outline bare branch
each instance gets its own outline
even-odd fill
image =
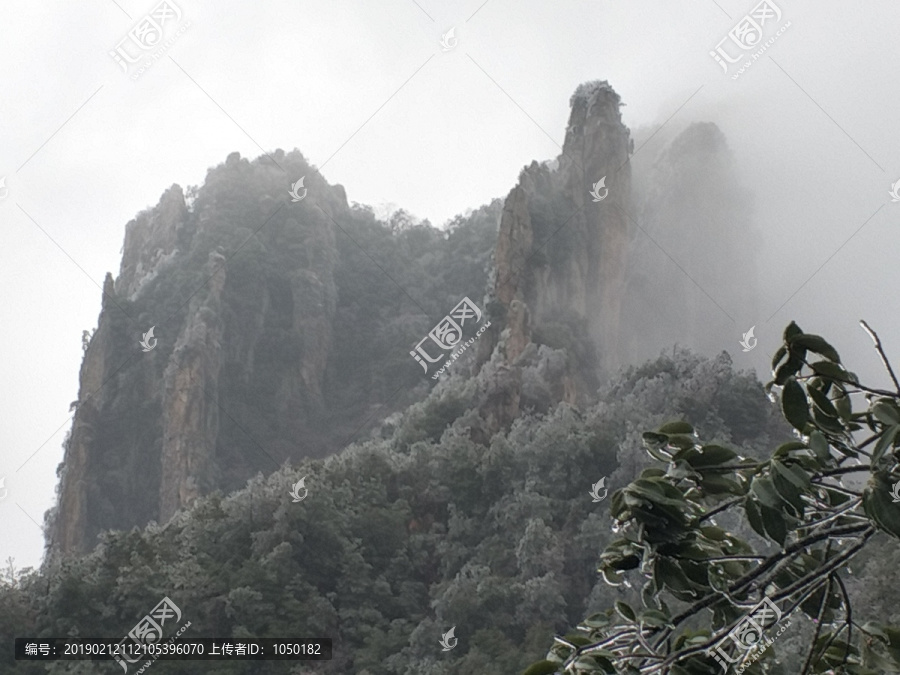
[[[883,364],[888,372],[896,388],[897,395],[900,395],[900,384],[883,350],[880,339],[864,320],[860,320],[861,325],[873,341]]]
[[[813,571],[779,592],[772,596],[773,601],[791,596],[812,580],[824,573],[832,573],[835,569],[854,556],[863,548],[868,540],[875,534],[876,530],[874,526],[868,525],[863,532],[860,533],[861,538],[860,542],[841,554],[832,559],[828,564]]]
[[[744,501],[745,497],[741,496],[727,501],[701,516],[698,522],[699,524],[706,520],[719,513],[728,509],[734,505]]]
[[[799,675],[807,675],[814,655],[816,643],[819,637],[821,631],[823,618],[826,606],[833,587],[833,578],[829,575],[827,586],[823,594],[816,621],[816,625],[809,649],[801,671]]]
[[[845,664],[849,653],[849,649],[852,637],[852,610],[849,596],[842,580],[838,574],[835,573],[831,575],[835,580],[841,591],[844,601],[845,615],[845,619],[841,626],[832,635],[822,649],[822,654],[826,653],[828,649],[837,637],[838,637],[845,627],[848,629],[848,633],[847,642],[845,648],[844,660]]]
[[[818,478],[827,477],[849,473],[871,471],[871,465],[858,465],[846,467],[843,467],[818,473],[813,478]],[[875,435],[871,440],[877,439],[879,435]]]

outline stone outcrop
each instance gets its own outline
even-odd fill
[[[188,231],[189,216],[183,192],[179,186],[174,185],[163,194],[157,207],[143,212],[127,224],[119,275],[115,283],[116,292],[120,296],[134,299],[144,285],[156,277],[165,264],[173,259],[179,245],[184,246],[189,243],[191,233]]]
[[[606,82],[590,82],[579,87],[571,99],[571,112],[562,153],[552,164],[534,162],[521,172],[518,185],[506,197],[495,254],[495,275],[490,297],[502,319],[479,350],[479,362],[484,365],[491,358],[512,369],[530,342],[562,346],[558,339],[562,335],[570,352],[580,352],[586,359],[573,358],[561,382],[552,384],[552,388],[562,392],[566,402],[573,403],[594,387],[597,374],[617,366],[621,299],[625,281],[629,229],[626,214],[631,207],[630,165],[631,134],[621,121],[619,97]],[[489,428],[495,430],[510,423],[518,415],[519,396],[514,375],[506,375],[499,394],[485,406],[484,417],[493,421]],[[572,350],[569,337],[580,341],[580,349]]]
[[[190,300],[188,319],[176,341],[163,376],[161,479],[159,494],[159,520],[164,523],[181,507],[189,504],[201,494],[201,488],[213,488],[210,479],[214,474],[215,447],[219,426],[219,376],[223,363],[223,324],[221,311],[226,277],[225,256],[214,250],[202,272],[209,281],[205,289]]]
[[[732,220],[733,231],[716,229],[743,198],[735,186],[723,138],[713,126],[692,127],[653,162],[642,158],[643,193],[632,201],[632,141],[620,115],[621,100],[606,81],[582,84],[573,96],[562,152],[555,161],[527,165],[504,202],[480,209],[451,235],[423,226],[393,229],[364,208],[350,208],[344,189],[327,183],[299,154],[277,151],[251,162],[234,153],[209,173],[203,186],[184,191],[176,185],[127,225],[119,276],[106,275],[98,328],[86,344],[76,411],[61,467],[58,504],[48,519],[50,552],[83,553],[93,548],[101,531],[164,522],[205,493],[238,489],[259,472],[270,473],[285,464],[334,452],[394,412],[428,395],[431,386],[408,351],[455,302],[487,286],[484,312],[491,325],[473,348],[468,423],[472,437],[485,444],[526,410],[545,412],[560,402],[581,405],[605,376],[649,344],[645,337],[659,317],[687,324],[705,321],[709,302],[691,289],[689,280],[641,238],[651,233],[678,257],[690,259],[700,241],[721,260],[694,274],[711,288],[730,273],[747,278],[751,272],[729,262],[746,223]],[[287,199],[288,187],[302,176],[308,193],[299,203]],[[156,342],[145,352],[139,342],[152,326]],[[492,278],[486,279],[489,249],[493,245]],[[464,365],[450,371],[464,376]]]
[[[631,167],[628,160],[632,147],[629,131],[621,121],[620,98],[607,83],[598,81],[580,85],[571,99],[571,113],[555,183],[564,200],[577,210],[565,228],[573,233],[571,254],[549,280],[543,284],[540,294],[540,311],[547,314],[550,308],[562,304],[573,308],[579,315],[587,318],[592,335],[596,336],[601,363],[608,369],[617,364],[619,317],[627,257],[627,213],[631,208]],[[608,195],[597,203],[592,195],[593,186],[603,178]],[[604,187],[596,191],[602,198]]]
[[[52,552],[81,553],[92,549],[99,531],[167,521],[176,511],[212,489],[234,490],[257,472],[276,470],[281,463],[315,454],[316,425],[323,408],[323,382],[331,348],[331,329],[336,303],[333,217],[345,218],[348,208],[344,191],[317,178],[315,193],[295,207],[270,198],[234,200],[233,190],[251,180],[264,184],[259,189],[272,195],[285,192],[284,170],[264,160],[253,165],[234,154],[209,176],[191,211],[179,185],[164,192],[159,203],[127,224],[120,274],[115,281],[107,274],[98,326],[86,349],[72,430],[67,440],[57,504],[47,536]],[[297,152],[287,156],[279,151],[277,159],[296,173],[312,172]],[[152,325],[155,333],[146,352],[139,342]]]

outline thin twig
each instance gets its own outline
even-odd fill
[[[682,560],[691,560],[704,563],[724,561],[751,561],[766,560],[765,556],[737,555],[733,556],[722,556],[698,559],[679,556],[675,556],[675,559]]]
[[[827,581],[823,579],[820,583],[812,585],[803,595],[791,605],[783,611],[782,620],[786,617],[789,618],[801,605],[805,603],[807,599],[821,588]]]
[[[750,469],[756,469],[758,470],[764,467],[768,462],[740,464],[739,465],[721,466],[713,466],[703,467],[701,471],[713,473],[726,473],[734,471]]]
[[[864,320],[860,320],[861,325],[873,341],[881,359],[883,364],[887,370],[896,388],[898,395],[900,395],[900,384],[883,350],[880,339]]]
[[[819,574],[829,574],[853,557],[863,548],[868,540],[876,533],[876,529],[872,526],[868,526],[864,531],[860,533],[860,542],[843,553],[833,558],[826,564],[801,578],[786,588],[781,590],[772,596],[773,601],[789,597],[795,593],[812,580]]]
[[[818,478],[827,477],[849,473],[853,473],[863,471],[871,471],[871,465],[853,465],[855,466],[844,467],[826,471],[816,474],[813,478]],[[873,439],[877,438],[877,434]]]
[[[824,591],[820,605],[816,621],[816,625],[809,649],[801,671],[799,675],[807,675],[809,669],[812,664],[812,660],[816,649],[816,643],[820,635],[825,609],[831,593],[833,584],[833,578],[829,576],[827,585]],[[829,549],[831,543],[829,541]],[[828,552],[826,549],[826,557]]]
[[[827,483],[823,483],[819,482],[821,479],[812,478],[810,482],[820,487],[853,497],[860,498],[862,494],[843,487]]]
[[[788,546],[782,551],[771,556],[759,566],[738,579],[727,589],[729,593],[735,594],[739,592],[746,586],[762,575],[781,560],[800,552],[816,543],[832,537],[849,536],[865,532],[871,526],[867,524],[836,527],[831,530],[806,537],[799,540]],[[714,592],[693,604],[673,618],[670,623],[676,626],[695,614],[722,599],[721,595]]]
[[[845,627],[849,630],[845,648],[844,663],[846,663],[852,638],[852,611],[849,596],[840,576],[836,572],[831,575],[837,583],[843,596],[845,612],[845,619],[841,626],[831,636],[822,649],[820,653],[825,654],[833,642],[838,637]]]
[[[808,530],[812,531],[820,527],[824,524],[832,521],[838,518],[857,518],[862,520],[868,522],[867,517],[859,514],[851,513],[846,512],[857,508],[862,502],[861,498],[857,498],[849,501],[847,505],[834,512],[829,516],[812,521],[797,529],[800,530]]]
[[[743,502],[746,497],[743,496],[737,497],[722,504],[702,515],[698,521],[700,523],[725,510],[736,504]]]

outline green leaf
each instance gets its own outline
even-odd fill
[[[787,350],[785,346],[781,346],[777,351],[772,361],[772,366],[773,372],[777,367],[780,362],[787,353]]]
[[[656,628],[660,628],[665,626],[670,623],[670,618],[664,612],[654,609],[646,609],[641,613],[640,618],[641,623]]]
[[[878,668],[878,671],[872,671],[879,675],[896,671],[897,664],[884,656],[873,649],[865,649],[865,664]]]
[[[788,466],[781,462],[773,460],[771,464],[779,475],[791,483],[797,488],[802,491],[808,490],[811,486],[810,478],[803,469],[795,464]]]
[[[791,482],[787,480],[779,473],[773,474],[773,483],[779,495],[792,507],[794,512],[798,517],[802,517],[804,510],[804,505],[800,495],[800,490]]]
[[[677,421],[675,422],[667,423],[659,428],[658,431],[661,434],[694,434],[694,428],[688,423],[681,421]]]
[[[851,421],[853,413],[852,408],[852,403],[850,398],[842,388],[840,392],[833,400],[836,409],[840,417],[845,423]]]
[[[704,491],[710,495],[729,494],[740,495],[744,492],[739,484],[723,476],[714,474],[708,475],[704,475],[700,482],[700,486]]]
[[[882,629],[880,625],[871,621],[868,621],[862,625],[862,630],[868,634],[874,635],[882,640],[885,644],[889,644],[890,642],[888,635]]]
[[[666,587],[676,592],[688,592],[693,590],[692,584],[679,566],[662,555],[657,560],[655,566],[654,573]]]
[[[810,334],[798,334],[787,339],[790,346],[800,346],[820,355],[833,362],[840,363],[840,358],[836,350],[825,340],[821,336]]]
[[[844,432],[844,426],[838,418],[827,415],[817,408],[813,408],[813,417],[815,420],[815,425],[821,429],[836,434],[840,434]]]
[[[591,640],[582,635],[574,634],[568,634],[564,636],[565,640],[573,644],[577,647],[585,646],[591,644]]]
[[[725,540],[726,534],[725,530],[716,526],[704,526],[699,529],[705,538],[715,541],[721,541]]]
[[[777,510],[781,509],[783,504],[780,498],[771,478],[762,476],[755,476],[751,484],[751,490],[761,503],[761,504]]]
[[[669,445],[683,450],[694,447],[697,443],[696,437],[680,434],[678,435],[669,435]]]
[[[774,377],[774,384],[781,386],[791,377],[800,372],[804,364],[801,358],[796,357],[792,355],[785,363],[776,370]]]
[[[578,673],[596,673],[598,672],[615,674],[615,668],[610,660],[597,654],[589,654],[591,655],[581,656],[574,661],[573,666]],[[597,670],[598,665],[602,671]]]
[[[882,627],[884,631],[888,636],[890,646],[895,649],[900,648],[900,629],[886,625],[883,625]]]
[[[657,503],[646,504],[642,503],[631,506],[632,517],[638,524],[645,527],[645,537],[648,543],[660,543],[678,539],[685,526],[687,507],[686,503],[679,508],[675,508]],[[631,497],[640,501],[644,501],[637,497]]]
[[[872,459],[873,464],[879,461],[887,450],[887,449],[891,447],[900,430],[900,426],[887,426],[873,450]]]
[[[610,514],[615,520],[620,520],[626,508],[624,497],[624,490],[618,489],[612,495],[610,503]]]
[[[881,474],[874,474],[863,494],[863,506],[866,514],[876,525],[896,538],[900,538],[900,511],[897,504],[893,503],[892,496],[892,487],[886,478]]]
[[[585,619],[582,623],[582,625],[588,628],[593,629],[607,627],[610,623],[610,617],[605,613],[595,613]]]
[[[886,425],[896,425],[900,424],[900,411],[892,404],[882,400],[872,404],[871,410],[875,417],[881,422]]]
[[[659,461],[668,463],[672,460],[672,456],[668,454],[664,451],[656,446],[652,446],[648,445],[645,449],[653,458]]]
[[[784,342],[789,342],[792,337],[803,334],[802,329],[793,321],[786,327],[783,336]]]
[[[558,664],[548,660],[542,660],[531,665],[522,675],[552,675],[557,672]]]
[[[624,574],[606,567],[602,567],[597,570],[603,575],[604,582],[611,586],[620,586],[624,581]]]
[[[693,467],[703,467],[723,464],[734,459],[739,455],[733,451],[720,445],[705,445],[700,448],[700,452],[695,456],[686,459]]]
[[[825,488],[825,492],[828,498],[829,506],[839,506],[845,503],[851,499],[851,497],[845,493]]]
[[[616,612],[625,619],[630,622],[636,622],[636,615],[633,609],[626,603],[622,601],[616,601],[615,606]]]
[[[807,397],[801,385],[792,378],[785,383],[782,395],[782,407],[783,413],[788,422],[795,428],[802,432],[805,428],[809,420],[809,410]]]
[[[676,480],[678,479],[689,478],[699,479],[700,475],[694,470],[688,462],[681,460],[676,460],[669,466],[669,470],[665,474]],[[641,477],[650,477],[645,475],[646,469],[641,475]]]
[[[807,391],[815,404],[822,412],[834,418],[838,418],[838,413],[831,401],[825,394],[815,387],[807,387]]]
[[[643,432],[642,437],[645,447],[663,447],[667,445],[669,440],[667,435],[647,431],[649,432]]]
[[[760,506],[752,499],[748,499],[744,502],[744,506],[748,521],[755,532],[764,538],[767,537],[761,515]]]
[[[617,558],[611,558],[604,561],[604,564],[615,570],[624,571],[637,568],[640,564],[641,560],[637,555],[627,555]]]
[[[639,496],[657,504],[671,506],[680,509],[684,508],[686,504],[684,499],[680,491],[661,479],[645,479],[639,478],[628,485],[625,489],[626,492]]]
[[[845,381],[858,384],[857,378],[854,374],[847,371],[841,366],[835,363],[828,361],[818,361],[809,364],[811,368],[817,375],[840,381]]]
[[[837,417],[830,416],[825,414],[816,406],[813,410],[813,414],[816,426],[817,426],[826,431],[831,432],[836,434],[840,434],[844,432],[844,427]]]
[[[806,444],[798,441],[791,441],[779,445],[773,454],[773,457],[781,459],[788,456],[791,451],[796,450],[805,449],[807,448]]]
[[[778,510],[772,509],[762,504],[761,509],[761,515],[766,531],[770,537],[780,545],[783,546],[786,539],[787,529],[784,518]]]
[[[820,431],[816,430],[810,434],[810,447],[820,463],[825,464],[831,459],[831,456],[828,443],[825,437]]]

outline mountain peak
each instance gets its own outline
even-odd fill
[[[570,108],[574,108],[577,104],[584,104],[589,111],[592,105],[602,96],[608,96],[616,101],[616,103],[620,103],[620,98],[608,81],[604,80],[594,80],[580,84],[570,98]]]

